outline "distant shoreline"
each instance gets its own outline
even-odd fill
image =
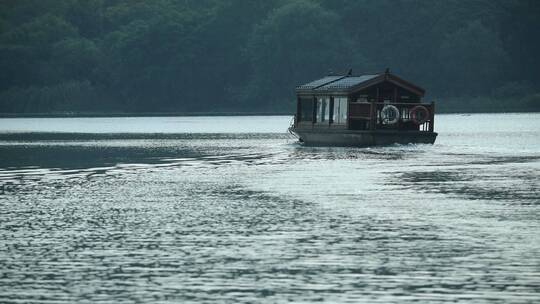
[[[91,112],[86,113],[84,112],[61,112],[57,113],[0,113],[0,118],[67,118],[74,117],[72,118],[110,117],[179,117],[186,116],[184,117],[219,116],[290,116],[294,115],[293,113],[279,112],[255,112],[251,113],[235,112],[135,112],[131,113],[107,112],[101,112],[97,113]]]
[[[214,116],[293,116],[294,112],[210,112],[134,112],[130,113],[110,112],[59,112],[57,113],[0,113],[0,118],[88,118],[111,117],[191,117]],[[439,114],[481,114],[514,113],[538,113],[538,111],[520,111],[512,110],[510,111],[436,111],[436,115]]]

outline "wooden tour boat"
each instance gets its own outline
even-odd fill
[[[301,142],[307,145],[326,146],[366,146],[395,144],[421,143],[434,144],[437,134],[434,130],[434,119],[435,103],[422,103],[425,90],[390,73],[388,69],[383,73],[370,75],[353,76],[350,70],[347,75],[332,75],[307,83],[296,88],[297,101],[297,111],[289,131],[298,137]]]

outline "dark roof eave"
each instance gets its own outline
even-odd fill
[[[395,75],[391,74],[389,74],[388,80],[395,84],[400,85],[403,87],[411,89],[412,91],[416,91],[420,94],[418,95],[424,96],[425,92],[425,90],[424,89],[405,80]]]
[[[418,95],[423,97],[425,93],[425,90],[392,74],[382,74],[377,77],[369,80],[351,88],[349,93],[353,94],[352,93],[363,90],[377,84],[387,81],[403,88],[409,90]]]
[[[339,88],[335,88],[324,90],[319,88],[342,79],[348,77],[347,75],[338,79],[325,83],[314,88],[305,88],[297,87],[295,90],[297,95],[302,95],[304,96],[309,95],[313,96],[328,95],[350,95],[378,84],[387,81],[400,87],[410,91],[422,97],[424,96],[425,92],[424,88],[419,87],[392,74],[387,73],[383,74],[380,74],[373,78],[353,86],[346,88],[341,89]]]
[[[353,92],[349,90],[296,90],[296,94],[299,95],[318,95],[316,96],[323,95],[338,95],[342,96],[344,95],[348,95]]]

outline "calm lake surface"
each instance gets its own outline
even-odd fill
[[[300,146],[286,131],[291,117],[34,118],[0,119],[0,303],[251,303],[256,302],[405,303],[409,302],[510,303],[540,303],[540,114],[476,114],[472,115],[437,115],[435,129],[440,134],[435,145],[413,145],[365,148],[316,148]]]

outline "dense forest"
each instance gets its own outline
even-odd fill
[[[165,112],[292,112],[294,108],[294,87],[329,73],[344,73],[351,67],[355,74],[378,73],[389,67],[392,72],[425,88],[428,93],[426,100],[436,100],[439,111],[467,112],[490,111],[540,111],[540,1],[534,0],[251,0],[0,0],[0,113]]]

